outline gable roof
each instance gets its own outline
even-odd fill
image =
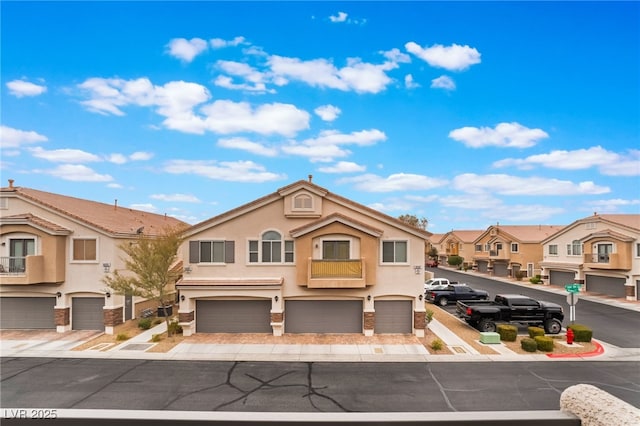
[[[444,238],[447,234],[431,234],[431,235],[429,238],[432,244],[437,244],[441,243]]]
[[[64,227],[29,213],[20,214],[0,217],[0,224],[6,225],[13,224],[21,225],[26,224],[30,225],[35,228],[43,230],[48,233],[54,235],[68,235],[72,233],[72,231]]]
[[[588,216],[577,220],[562,229],[556,233],[551,235],[542,242],[546,244],[549,241],[585,223],[597,222],[601,222],[611,226],[616,226],[637,232],[640,231],[640,214],[610,214],[600,215],[594,212],[594,215]]]
[[[517,241],[523,243],[540,243],[550,236],[565,228],[563,225],[492,225],[485,231],[476,238],[475,243],[491,233],[492,230],[496,230],[498,235],[511,238],[513,241]]]
[[[301,189],[305,189],[322,197],[338,204],[360,212],[366,215],[405,231],[426,240],[433,234],[428,231],[411,226],[400,220],[358,203],[333,193],[324,188],[306,180],[300,180],[278,189],[277,191],[201,222],[192,226],[187,234],[192,235],[203,229],[218,225],[276,201],[289,194]]]
[[[332,214],[291,230],[290,233],[292,237],[296,238],[318,229],[322,228],[332,223],[336,223],[337,222],[377,237],[382,236],[383,231],[375,228],[365,223],[353,219],[339,213],[334,213]]]
[[[112,205],[28,188],[11,186],[0,188],[0,195],[4,197],[16,197],[66,217],[71,220],[78,222],[113,236],[128,237],[137,235],[139,229],[146,235],[154,236],[160,234],[164,228],[186,225],[186,223],[170,216],[151,213],[119,206],[115,204]],[[18,217],[22,217],[22,220],[29,220],[33,223],[43,219],[33,215],[29,216],[31,212],[27,211],[15,216],[9,220],[14,220]],[[52,223],[49,217],[47,227],[53,229],[57,227],[64,228]],[[9,218],[3,217],[3,222]]]
[[[472,243],[485,231],[481,230],[451,230],[447,235],[452,235],[456,237],[464,243]]]

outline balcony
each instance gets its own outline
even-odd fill
[[[312,288],[363,288],[366,286],[365,281],[365,266],[364,259],[340,260],[326,260],[310,259],[308,264],[307,287]]]
[[[509,257],[508,253],[504,250],[491,250],[490,249],[489,254],[490,259],[495,260],[507,260],[510,258]]]
[[[64,266],[61,271],[54,267],[47,271],[45,267],[45,257],[42,255],[30,255],[25,257],[19,257],[15,256],[9,257],[0,257],[0,285],[24,285],[46,283],[61,283],[64,279]]]
[[[631,261],[627,257],[623,257],[618,253],[600,254],[584,253],[584,267],[593,269],[616,270],[631,270]]]

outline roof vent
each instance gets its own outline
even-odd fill
[[[12,179],[8,179],[9,184],[9,188],[13,189],[11,188],[13,188],[14,180]]]

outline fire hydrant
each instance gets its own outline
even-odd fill
[[[572,329],[570,328],[568,328],[566,334],[566,336],[567,344],[571,345],[573,343],[574,339],[574,333]]]

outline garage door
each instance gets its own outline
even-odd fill
[[[478,268],[478,272],[485,273],[487,273],[488,269],[488,262],[484,261],[478,261],[477,264]]]
[[[508,273],[508,264],[506,263],[494,263],[493,268],[493,270],[494,276],[503,277],[507,277]]]
[[[412,301],[375,301],[375,320],[374,331],[376,334],[395,333],[412,333]]]
[[[196,332],[209,333],[272,333],[272,328],[270,324],[271,300],[197,300],[195,316],[196,318]]]
[[[4,297],[0,299],[0,328],[5,329],[55,329],[54,312],[56,301],[54,297],[41,298],[29,297]]]
[[[363,314],[361,301],[297,301],[285,301],[285,333],[362,333],[363,327]]]
[[[575,272],[557,271],[551,270],[549,274],[549,279],[550,285],[560,286],[564,287],[567,283],[568,284],[574,283],[575,277]]]
[[[609,296],[625,298],[626,297],[624,284],[626,279],[622,278],[608,277],[592,275],[586,275],[586,291],[609,295]]]
[[[104,298],[100,297],[93,297],[81,298],[77,297],[72,299],[72,330],[105,330],[104,321],[103,307],[104,305]]]

